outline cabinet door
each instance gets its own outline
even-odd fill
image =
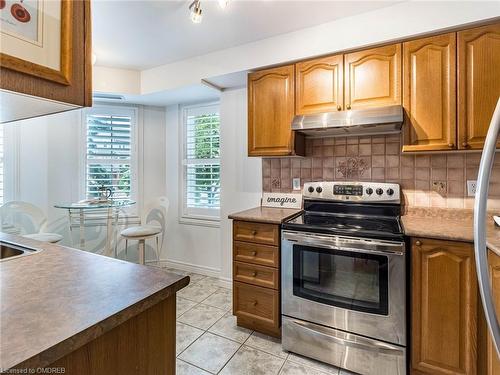
[[[401,105],[401,44],[395,44],[347,54],[345,56],[345,101],[346,109],[390,105]]]
[[[419,151],[448,150],[456,148],[456,33],[450,33],[403,43],[403,98],[405,110],[408,116],[405,126],[405,143],[402,151]]]
[[[500,94],[500,24],[496,24],[462,31],[458,33],[458,83],[459,87],[458,94],[458,130],[459,148],[482,149],[493,112]]]
[[[323,58],[302,62],[296,64],[296,107],[295,111],[297,115],[336,111],[343,109],[343,55],[336,55]]]
[[[474,264],[474,256],[472,244],[458,242],[444,241],[412,238],[412,372],[420,374],[476,374],[477,344],[477,283]]]
[[[498,317],[500,310],[500,257],[495,253],[491,251],[488,251],[489,272],[490,274],[493,297],[497,314]],[[500,375],[500,360],[497,354],[493,343],[488,332],[487,353],[487,375]],[[484,328],[487,330],[487,327]]]
[[[249,74],[248,79],[248,156],[284,156],[293,154],[294,148],[294,135],[291,129],[291,124],[294,114],[294,94],[295,90],[294,79],[294,64],[281,67],[265,70]]]
[[[91,17],[90,8],[91,4],[90,0],[82,1],[70,1],[71,23],[70,21],[72,43],[71,54],[69,61],[69,84],[64,84],[38,77],[36,67],[33,67],[32,74],[28,74],[24,72],[9,69],[2,65],[2,61],[0,61],[0,89],[2,89],[65,103],[74,104],[78,106],[92,106],[92,76],[91,53]],[[36,114],[43,114],[43,108],[32,109]],[[0,60],[4,59],[9,60],[7,56],[2,56]],[[48,114],[52,108],[49,107]]]

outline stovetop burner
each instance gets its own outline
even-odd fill
[[[403,235],[400,219],[399,184],[369,183],[322,182],[320,183],[309,183],[304,185],[304,210],[302,214],[283,223],[283,229],[358,237],[401,240]]]

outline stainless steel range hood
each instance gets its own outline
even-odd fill
[[[345,111],[331,112],[309,115],[299,115],[294,117],[292,124],[292,130],[311,136],[326,136],[365,135],[387,133],[396,133],[401,131],[403,120],[403,108],[399,105]]]

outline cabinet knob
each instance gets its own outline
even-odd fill
[[[253,302],[252,300],[252,305],[255,306],[256,306],[258,302],[256,301],[258,300],[254,300]]]
[[[416,246],[421,246],[422,244],[423,243],[419,240],[415,241],[415,243]]]
[[[347,110],[350,110],[351,108],[352,107],[348,104],[346,107]]]
[[[251,254],[252,256],[256,256],[257,252],[256,251],[252,251]]]
[[[253,230],[252,233],[253,236],[257,235],[257,230]]]
[[[339,104],[337,107],[338,112],[339,110],[340,112],[342,108]]]
[[[256,277],[257,276],[257,272],[255,271],[252,272],[252,277]]]
[[[462,147],[467,148],[469,146],[467,142],[463,142],[462,145]]]
[[[449,148],[453,148],[454,146],[454,144],[453,143],[449,143],[448,146]]]

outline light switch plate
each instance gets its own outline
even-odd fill
[[[301,178],[293,178],[292,182],[293,188],[293,190],[301,190],[300,179]]]
[[[477,181],[475,180],[467,180],[467,196],[472,197],[474,197],[476,193],[476,189]]]

